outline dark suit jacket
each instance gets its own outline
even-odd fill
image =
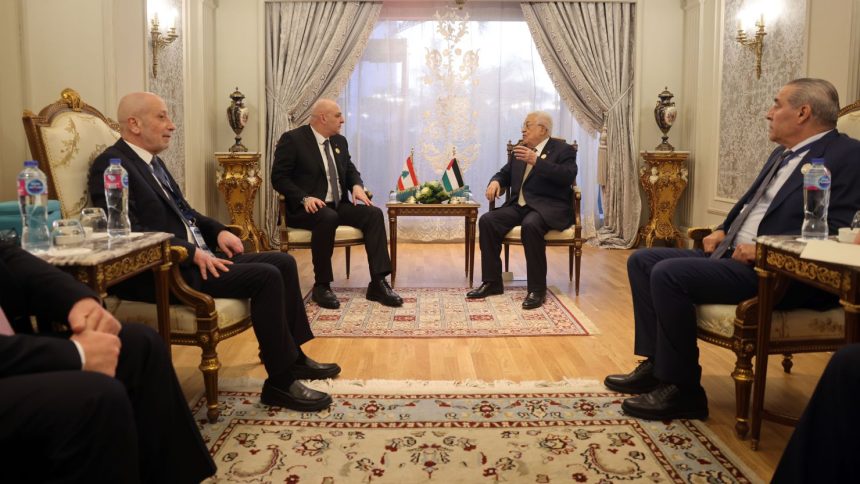
[[[285,197],[288,212],[293,213],[304,210],[301,199],[307,195],[324,200],[328,189],[328,181],[325,170],[325,161],[322,156],[310,125],[304,125],[283,134],[279,140],[276,147],[271,177],[273,188]],[[330,136],[330,141],[340,181],[340,202],[349,202],[348,195],[355,185],[364,185],[359,172],[351,161],[346,138],[341,135]]]
[[[15,246],[0,243],[0,305],[16,332],[15,336],[0,336],[0,377],[64,370],[81,370],[81,360],[74,343],[64,338],[18,334],[32,332],[28,316],[37,315],[56,321],[65,322],[72,306],[81,299],[88,297],[98,299],[97,294],[68,274]]]
[[[783,235],[800,234],[804,216],[803,203],[803,175],[800,169],[813,158],[824,158],[826,167],[830,170],[832,179],[830,201],[828,216],[828,226],[831,233],[835,234],[838,228],[850,226],[854,213],[860,208],[860,141],[854,139],[833,130],[813,145],[777,193],[767,210],[758,228],[757,235]],[[784,147],[776,147],[751,187],[735,205],[719,228],[726,231],[745,205],[752,199],[758,187],[773,164],[778,162],[780,154],[784,151]]]
[[[511,187],[510,195],[504,206],[517,203],[521,185],[529,207],[540,214],[551,229],[564,230],[573,223],[572,202],[573,192],[572,187],[577,176],[576,152],[564,142],[550,137],[523,185],[522,179],[527,164],[519,160],[512,154],[500,171],[491,178],[491,182],[498,181],[503,188]]]
[[[90,169],[88,188],[93,204],[106,210],[106,200],[104,194],[103,173],[112,158],[119,158],[128,173],[129,187],[129,217],[133,231],[160,231],[174,234],[170,244],[184,246],[188,251],[188,256],[181,266],[183,277],[193,287],[198,287],[200,275],[193,262],[196,245],[188,240],[188,235],[181,214],[174,209],[170,200],[156,180],[149,167],[124,140],[120,139],[96,158]],[[148,272],[130,280],[128,284],[120,284],[112,291],[124,298],[149,301],[155,296],[151,286],[152,276]],[[226,228],[223,224],[196,211],[193,211],[196,223],[210,249],[215,250],[217,246],[217,235]],[[182,194],[181,190],[168,171],[169,180],[175,193]]]

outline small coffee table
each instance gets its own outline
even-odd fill
[[[469,287],[473,285],[476,226],[480,204],[476,202],[470,202],[455,204],[426,204],[387,202],[390,231],[390,254],[392,266],[391,281],[392,287],[395,283],[397,262],[397,218],[403,216],[422,216],[429,217],[436,216],[455,217],[459,216],[465,218],[465,271],[469,278]]]

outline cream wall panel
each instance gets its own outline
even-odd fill
[[[0,200],[7,200],[15,198],[14,178],[22,166],[23,161],[29,156],[21,121],[21,114],[25,106],[24,96],[25,92],[22,69],[21,34],[21,14],[20,1],[4,2],[4,11],[0,18],[0,63],[3,67],[3,73],[0,77],[0,92],[4,93],[4,109],[0,110],[0,181]]]

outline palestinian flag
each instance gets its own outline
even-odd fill
[[[456,158],[453,158],[450,162],[442,178],[442,184],[449,193],[464,186],[462,175]]]
[[[397,183],[397,188],[400,192],[419,185],[417,177],[414,170],[412,156],[410,155],[406,160],[404,166]]]

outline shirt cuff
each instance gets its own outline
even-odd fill
[[[84,367],[86,362],[85,355],[84,351],[80,343],[74,340],[71,340],[75,345],[79,354],[81,362],[81,369],[83,370]]]

